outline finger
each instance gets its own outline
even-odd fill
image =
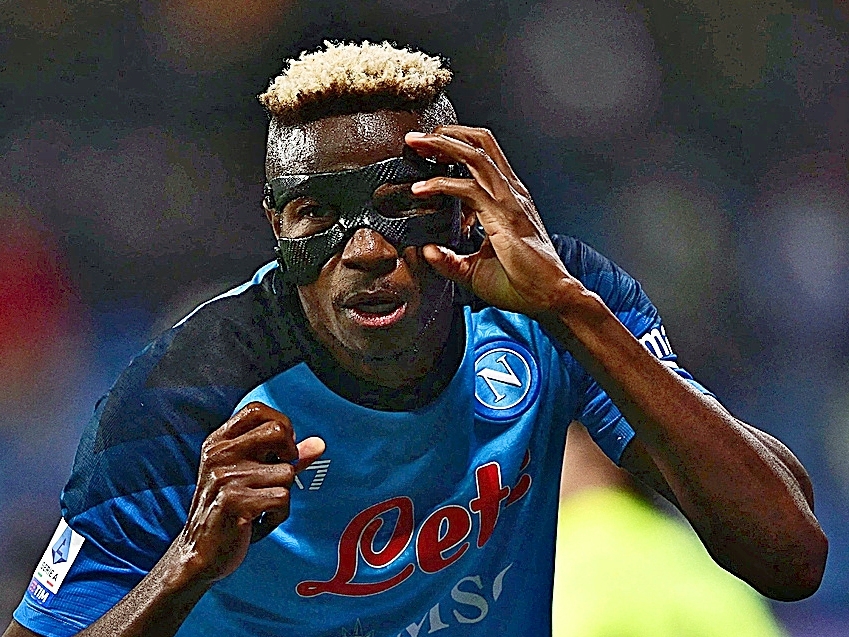
[[[411,185],[411,191],[415,196],[425,198],[441,194],[455,197],[459,199],[469,208],[477,212],[494,203],[492,196],[475,179],[467,179],[447,177],[435,177],[425,181],[416,182]]]
[[[284,462],[274,464],[252,461],[248,461],[226,467],[214,469],[212,475],[214,482],[213,488],[219,491],[230,488],[234,485],[256,489],[261,489],[273,487],[291,487],[294,481],[296,469],[292,464]]]
[[[438,274],[467,288],[471,287],[472,260],[476,255],[458,255],[451,249],[434,244],[428,244],[422,247],[422,254],[425,259]]]
[[[267,536],[289,516],[289,507],[272,510],[264,510],[257,518],[253,520],[251,532],[251,543],[257,542]],[[291,468],[294,474],[305,469],[324,452],[326,446],[323,440],[317,437],[309,437],[298,444],[299,457],[297,467],[290,465],[284,465]]]
[[[485,128],[477,128],[458,125],[446,125],[437,127],[433,132],[458,139],[472,146],[480,148],[486,152],[508,181],[517,191],[527,196],[528,191],[516,175],[492,132]]]
[[[216,440],[234,439],[268,421],[278,420],[289,423],[289,418],[277,410],[261,402],[253,401],[241,409],[210,435],[209,439]]]
[[[267,421],[233,439],[229,438],[217,441],[208,440],[204,443],[201,461],[206,465],[211,463],[217,465],[235,463],[245,460],[253,460],[265,463],[291,462],[299,458],[295,441],[295,437],[288,419],[284,417],[285,421],[277,420]]]
[[[252,525],[250,542],[254,543],[264,538],[289,517],[289,509],[274,511],[264,511],[260,516],[253,520]]]
[[[405,140],[408,145],[421,154],[442,157],[448,157],[451,161],[460,162],[467,166],[473,177],[492,197],[497,199],[507,197],[511,192],[511,186],[497,166],[484,150],[457,139],[445,135],[427,134],[407,133]]]
[[[231,488],[225,493],[221,494],[217,500],[223,512],[232,519],[238,520],[239,524],[250,523],[265,512],[271,512],[275,514],[285,513],[288,517],[291,493],[288,487],[271,487],[259,489],[243,488]]]
[[[510,224],[535,223],[518,204],[514,198],[502,203],[497,202],[476,180],[444,177],[436,177],[429,180],[412,184],[411,191],[416,197],[425,197],[441,194],[455,197],[461,200],[467,210],[471,210],[480,222],[486,234],[492,236],[504,230]]]
[[[314,436],[305,439],[297,444],[298,460],[295,469],[295,474],[302,471],[320,457],[326,449],[326,445],[323,439]]]
[[[260,426],[244,434],[232,442],[234,448],[238,448],[241,457],[248,457],[263,463],[275,464],[283,462],[293,462],[297,460],[298,454],[294,433],[287,419],[286,423],[276,420],[267,422]]]

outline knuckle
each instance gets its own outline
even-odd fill
[[[221,463],[222,451],[221,444],[213,443],[202,445],[200,456],[200,467],[209,467]]]
[[[217,493],[213,502],[213,507],[226,511],[230,510],[233,506],[235,502],[234,495],[230,491],[222,490]]]
[[[226,490],[227,485],[231,482],[231,474],[226,468],[220,467],[213,467],[209,473],[209,481],[211,485],[215,490],[220,492]]]
[[[288,439],[292,434],[291,424],[289,422],[281,420],[274,420],[271,425],[270,432],[273,437],[277,439]]]
[[[215,486],[220,485],[223,480],[222,469],[215,467],[208,471],[208,481]]]
[[[276,420],[270,422],[268,426],[270,434],[274,437],[279,437],[285,434],[285,428],[282,422]]]
[[[289,488],[280,488],[274,495],[275,504],[280,508],[288,509],[289,507],[291,494]]]
[[[276,466],[276,467],[280,473],[280,477],[287,489],[294,483],[295,476],[296,474],[295,467],[289,463],[283,463]]]
[[[264,410],[266,406],[262,403],[257,401],[252,401],[246,405],[240,410],[239,414],[245,416],[256,415],[260,413]]]

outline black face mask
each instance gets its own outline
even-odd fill
[[[438,176],[462,177],[469,175],[462,166],[441,164],[421,158],[405,148],[405,156],[392,158],[357,169],[326,173],[282,176],[272,179],[265,187],[265,202],[268,209],[279,210],[296,198],[309,198],[310,220],[304,224],[303,236],[279,239],[275,250],[284,280],[298,286],[314,282],[325,263],[342,248],[359,228],[370,228],[379,233],[401,253],[405,247],[436,243],[456,248],[460,239],[460,201],[454,197],[440,196],[423,200],[412,196],[408,185]],[[407,188],[380,188],[392,185],[407,185]],[[380,190],[387,190],[389,194],[382,196]]]

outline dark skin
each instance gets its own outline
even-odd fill
[[[298,290],[314,334],[347,370],[362,378],[406,390],[439,359],[450,331],[451,303],[445,301],[445,278],[467,287],[493,306],[526,314],[540,322],[590,371],[619,407],[638,434],[622,456],[622,466],[678,504],[718,563],[775,599],[800,599],[813,593],[821,580],[828,543],[812,512],[812,494],[806,472],[788,449],[770,436],[732,417],[717,401],[699,394],[646,350],[595,295],[565,271],[529,195],[488,131],[449,124],[421,134],[423,119],[411,113],[384,111],[369,115],[337,116],[279,132],[269,143],[268,177],[284,173],[321,172],[357,167],[400,155],[404,142],[423,155],[468,166],[472,179],[437,178],[411,186],[413,194],[425,198],[440,194],[461,198],[466,228],[477,218],[488,236],[477,254],[462,256],[435,245],[398,251],[373,230],[359,229],[342,250],[325,265],[317,281]],[[154,568],[130,594],[80,635],[172,635],[210,585],[236,570],[248,550],[252,520],[265,510],[277,523],[288,517],[289,492],[296,471],[287,461],[299,458],[298,471],[323,454],[324,442],[314,437],[296,444],[293,426],[285,415],[257,402],[239,412],[205,441],[199,470],[198,487],[185,528]],[[345,305],[349,295],[387,289],[406,305],[402,317],[378,328],[365,323]],[[285,237],[294,219],[285,211],[266,211],[276,235]],[[17,637],[34,634],[13,622],[4,636]],[[269,450],[285,462],[268,462]],[[453,123],[453,112],[442,120]]]
[[[828,542],[814,515],[811,485],[804,468],[787,448],[771,436],[736,419],[715,400],[698,392],[648,352],[597,297],[567,272],[556,253],[528,192],[514,174],[490,131],[447,125],[428,135],[408,134],[405,141],[420,153],[465,163],[474,179],[437,178],[413,186],[413,192],[425,197],[436,193],[458,196],[484,227],[487,237],[478,253],[461,257],[439,246],[426,246],[422,253],[435,270],[472,290],[489,304],[533,317],[551,332],[599,382],[635,430],[638,438],[626,449],[621,465],[669,498],[682,510],[716,561],[766,595],[781,600],[797,600],[813,594],[822,579]]]

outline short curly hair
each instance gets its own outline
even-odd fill
[[[452,79],[452,73],[442,58],[406,48],[400,48],[388,42],[377,44],[365,41],[360,44],[324,41],[324,48],[313,52],[303,52],[298,59],[290,59],[283,72],[272,80],[267,90],[257,97],[271,116],[282,124],[299,124],[334,115],[376,111],[384,109],[422,111],[437,99]]]

